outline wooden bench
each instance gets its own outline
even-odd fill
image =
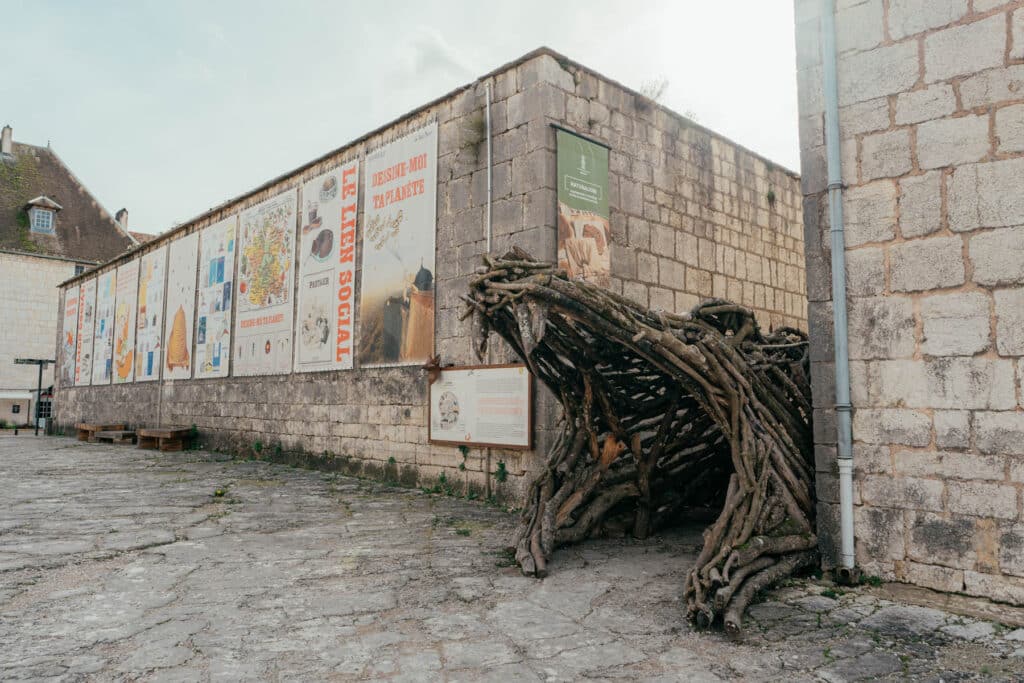
[[[158,449],[162,451],[181,451],[192,438],[192,428],[167,427],[169,428],[140,428],[137,432],[139,438],[138,443],[138,449]]]
[[[125,429],[125,424],[121,423],[98,423],[94,424],[88,423],[81,423],[77,425],[77,439],[80,441],[94,442],[94,436],[97,432],[110,431],[119,431]]]
[[[101,442],[105,442],[113,444],[126,444],[135,443],[137,434],[133,431],[123,430],[107,430],[94,432],[91,441]]]

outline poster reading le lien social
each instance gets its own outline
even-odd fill
[[[610,218],[608,198],[608,174],[609,152],[607,148],[565,130],[556,129],[557,149],[558,255],[559,267],[567,271],[570,278],[589,281],[604,287],[610,286]]]
[[[297,298],[298,309],[295,334],[296,350],[294,368],[296,372],[344,369],[353,368],[353,351],[354,287],[358,182],[358,162],[351,162],[311,180],[303,186],[298,249],[299,284]]]
[[[368,155],[365,164],[364,219],[360,303],[360,334],[357,347],[360,366],[423,364],[433,353],[435,292],[434,279],[437,160],[437,124],[433,123]]]
[[[233,376],[288,374],[292,369],[294,258],[295,250],[296,191],[292,189],[241,212],[239,224],[239,256],[236,299],[236,320],[233,344]]]

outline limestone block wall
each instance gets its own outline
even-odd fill
[[[576,130],[612,147],[610,181],[613,287],[641,302],[671,310],[687,310],[701,297],[730,296],[757,309],[764,324],[805,326],[797,176],[655,104],[641,101],[636,93],[543,48],[356,141],[223,206],[99,269],[105,270],[300,184],[341,162],[352,160],[435,119],[439,127],[435,345],[443,364],[476,364],[469,337],[470,322],[459,320],[468,281],[486,251],[486,152],[481,130],[487,84],[492,90],[493,180],[493,252],[502,253],[515,244],[552,262],[556,255],[556,124]],[[535,449],[529,452],[471,449],[465,459],[457,448],[428,444],[425,372],[406,367],[254,377],[154,382],[96,387],[59,387],[55,402],[56,422],[67,427],[78,420],[119,419],[134,424],[196,424],[208,444],[251,453],[258,443],[261,456],[301,452],[319,465],[368,474],[397,476],[407,483],[434,480],[443,473],[449,481],[517,497],[554,436],[561,409],[542,385],[535,392]],[[493,337],[488,363],[515,361],[510,350]],[[501,485],[490,475],[501,461],[511,476]]]
[[[837,0],[839,114],[846,223],[850,356],[852,379],[857,561],[868,573],[930,587],[1024,604],[1024,416],[1021,391],[1024,367],[1024,203],[1020,189],[1024,163],[1024,3],[983,0]],[[820,2],[796,0],[806,254],[823,549],[833,558],[837,501],[829,241],[821,77]]]

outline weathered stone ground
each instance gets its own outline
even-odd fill
[[[52,438],[0,437],[0,679],[128,680],[355,679],[498,681],[596,679],[685,680],[1024,680],[1024,631],[883,600],[861,592],[833,593],[822,584],[803,582],[774,591],[750,610],[748,634],[741,643],[689,629],[680,610],[679,588],[699,542],[699,529],[681,530],[647,541],[593,541],[555,554],[550,577],[540,582],[520,576],[501,551],[512,521],[508,513],[476,503],[259,462],[238,462],[205,452],[166,454]]]

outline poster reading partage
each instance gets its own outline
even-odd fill
[[[233,376],[288,374],[292,369],[293,309],[293,295],[295,262],[296,209],[297,191],[293,189],[282,193],[242,212],[239,223],[239,254],[235,332],[233,344]]]
[[[358,162],[354,161],[315,178],[303,185],[298,248],[299,283],[297,299],[298,308],[295,341],[296,352],[294,368],[296,372],[343,369],[351,369],[353,365],[353,342],[355,254],[358,183]]]
[[[79,288],[69,288],[65,290],[64,312],[61,341],[59,377],[61,386],[66,387],[74,386],[75,382],[76,364],[77,333],[79,321]]]
[[[438,378],[431,383],[429,390],[429,439],[430,443],[497,447],[515,449],[528,449],[532,447],[532,378],[524,364],[443,368]]]
[[[115,307],[115,290],[116,274],[113,269],[100,275],[97,280],[93,351],[92,378],[92,385],[109,384],[112,378],[113,341],[113,334]]]
[[[231,317],[234,275],[237,214],[204,228],[200,234],[200,247],[195,351],[193,365],[195,378],[223,377],[228,375],[228,356],[231,346]]]
[[[197,265],[198,233],[194,232],[170,243],[168,250],[168,268],[165,317],[163,340],[164,360],[163,378],[168,379],[188,379],[192,376],[191,353],[193,338]]]
[[[115,384],[132,382],[133,376],[137,305],[137,292],[139,276],[140,261],[136,259],[117,268],[116,283],[116,297],[113,336],[113,380]]]
[[[163,314],[167,249],[165,245],[147,254],[141,258],[139,279],[135,367],[135,381],[149,381],[159,379],[162,356]]]
[[[437,124],[433,123],[368,155],[364,167],[364,216],[360,302],[360,328],[357,353],[361,366],[372,366],[423,364],[433,353],[434,338],[437,153]]]
[[[77,333],[76,369],[75,386],[82,386],[91,384],[92,374],[93,345],[94,323],[96,300],[97,279],[93,278],[86,281],[80,286],[79,309],[79,323]]]
[[[557,147],[558,257],[559,267],[567,271],[570,278],[589,281],[604,287],[610,287],[610,218],[608,198],[608,182],[609,152],[608,148],[560,128],[556,131]]]

